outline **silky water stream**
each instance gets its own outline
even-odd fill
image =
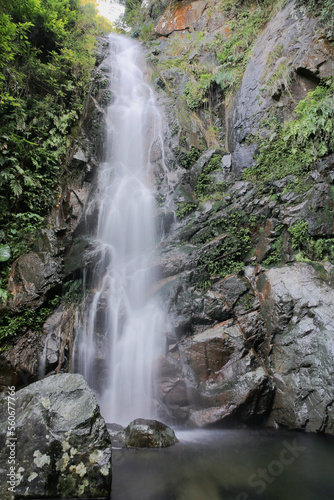
[[[167,322],[158,298],[150,292],[154,279],[151,264],[156,240],[154,222],[154,197],[150,188],[152,177],[150,157],[152,149],[162,147],[160,134],[160,116],[156,107],[152,89],[145,82],[141,67],[144,61],[139,44],[119,35],[110,35],[111,105],[107,109],[106,159],[100,170],[98,193],[100,203],[96,243],[96,251],[99,255],[99,262],[94,274],[96,283],[94,296],[85,313],[76,338],[74,353],[74,363],[76,370],[83,374],[96,393],[105,421],[126,425],[135,418],[148,418],[154,416],[152,369],[162,347],[162,332]]]
[[[74,365],[94,389],[106,421],[126,425],[133,419],[154,417],[154,363],[161,353],[163,346],[162,334],[166,328],[166,316],[158,298],[151,293],[155,277],[150,269],[156,241],[154,222],[154,199],[150,188],[151,172],[150,156],[153,147],[163,148],[160,133],[160,118],[151,89],[145,82],[141,67],[143,60],[139,45],[129,39],[113,35],[110,39],[111,51],[111,104],[108,109],[106,159],[100,170],[99,179],[100,206],[96,242],[99,265],[95,272],[94,293],[78,329],[74,351]],[[169,448],[158,450],[147,449],[139,450],[113,449],[113,475],[112,500],[325,500],[334,499],[334,478],[333,438],[269,430],[213,430],[176,430],[180,442]]]

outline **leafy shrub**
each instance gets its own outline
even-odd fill
[[[176,214],[177,216],[180,220],[184,218],[192,212],[197,208],[197,205],[194,203],[189,202],[185,202],[183,203],[179,203],[178,205],[178,209],[176,210]]]
[[[315,160],[334,150],[334,78],[317,87],[314,91],[310,91],[304,100],[300,101],[295,110],[297,119],[282,123],[275,119],[271,120],[271,132],[269,136],[258,138],[259,153],[255,167],[248,169],[244,172],[244,177],[250,180],[254,179],[267,182],[279,179],[291,174],[302,176],[310,170]]]
[[[90,75],[95,63],[94,48],[97,35],[111,28],[97,13],[95,0],[12,0],[1,3],[0,10],[0,217],[0,224],[3,231],[1,241],[11,249],[11,260],[26,251],[34,241],[36,233],[59,196],[58,185],[66,172],[66,153],[71,140],[71,135],[82,111],[90,82]]]

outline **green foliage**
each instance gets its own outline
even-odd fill
[[[222,196],[222,192],[226,189],[227,185],[224,181],[215,182],[210,173],[221,170],[222,166],[222,157],[218,154],[213,155],[208,164],[203,170],[198,179],[196,185],[195,192],[198,197],[199,201],[205,201],[206,199],[217,198]]]
[[[8,260],[11,256],[11,253],[9,245],[0,245],[0,262],[4,262]]]
[[[208,241],[213,241],[219,235],[223,236],[218,245],[214,245],[211,249],[203,254],[198,262],[205,274],[201,278],[200,288],[203,288],[201,283],[208,283],[211,276],[224,277],[228,275],[244,269],[244,261],[245,257],[252,247],[251,233],[251,229],[247,224],[247,215],[243,212],[236,212],[230,214],[226,217],[209,222],[212,231]]]
[[[47,318],[60,303],[60,297],[57,296],[46,304],[46,306],[35,310],[28,309],[19,314],[11,313],[5,313],[0,318],[0,342],[7,338],[22,334],[29,330],[33,331],[37,333],[42,333],[42,328]]]
[[[267,59],[267,66],[270,66],[275,63],[278,59],[284,55],[284,47],[282,43],[278,43],[272,51],[270,51],[270,52]]]
[[[334,238],[314,238],[309,235],[308,228],[308,223],[305,221],[299,220],[288,229],[288,230],[291,235],[292,241],[292,248],[295,250],[299,250],[299,255],[298,260],[310,261],[325,260],[334,260]]]
[[[307,10],[308,14],[314,17],[319,17],[320,21],[324,28],[328,32],[329,37],[334,35],[334,17],[333,4],[332,0],[299,0],[298,3],[300,5],[305,5]]]
[[[189,151],[187,151],[182,147],[176,147],[173,151],[174,154],[179,164],[185,168],[190,169],[198,159],[201,155],[201,151],[193,146]]]
[[[334,239],[332,238],[327,239],[321,238],[316,240],[315,239],[311,239],[308,244],[309,248],[307,253],[311,254],[314,260],[327,260],[334,261]]]
[[[282,60],[279,64],[275,71],[270,77],[267,81],[264,89],[270,96],[276,91],[278,87],[282,88],[283,90],[288,89],[291,82],[293,72],[291,68],[289,60]]]
[[[197,81],[188,82],[185,88],[184,93],[186,97],[186,101],[190,109],[197,109],[208,101],[208,91],[211,85],[212,79],[212,75],[207,73],[199,74],[199,80]]]
[[[250,231],[244,228],[238,236],[234,235],[229,235],[222,240],[221,244],[199,260],[199,264],[204,266],[206,271],[208,272],[210,276],[215,276],[224,277],[228,275],[242,270],[244,267],[243,257],[246,251],[250,249],[249,242],[250,244]]]
[[[277,1],[272,2],[268,0],[258,1],[222,0],[213,6],[208,4],[207,13],[213,19],[217,12],[223,12],[225,17],[224,32],[217,33],[214,39],[206,36],[204,32],[189,33],[185,36],[171,38],[166,51],[166,57],[162,60],[156,59],[150,62],[159,63],[160,70],[175,68],[180,69],[185,72],[189,80],[184,91],[184,97],[189,109],[196,110],[210,105],[210,93],[213,88],[218,85],[223,89],[226,95],[230,95],[240,83],[252,47],[260,32],[268,21]],[[134,1],[138,7],[139,2]]]
[[[314,161],[328,153],[334,149],[334,80],[332,79],[318,86],[314,91],[310,91],[304,100],[300,101],[296,109],[296,119],[281,124],[278,120],[273,117],[270,122],[271,130],[269,136],[258,138],[259,153],[255,167],[246,170],[243,176],[247,179],[268,182],[279,179],[291,174],[302,176],[310,170]]]
[[[158,193],[155,198],[155,200],[157,207],[161,207],[164,206],[165,201],[165,197],[162,193]]]
[[[246,65],[250,56],[251,49],[260,32],[268,21],[276,2],[265,0],[261,2],[241,2],[237,0],[233,0],[227,1],[225,0],[221,2],[221,7],[229,20],[226,27],[229,31],[229,36],[218,34],[211,46],[217,56],[218,60],[221,64],[213,78],[214,81],[221,86],[226,93],[232,91],[239,85]]]
[[[293,225],[288,228],[288,232],[291,234],[292,240],[292,248],[296,250],[301,248],[305,242],[306,239],[308,234],[308,222],[300,220]]]
[[[152,20],[148,21],[145,9],[146,8],[142,8],[141,1],[139,0],[125,0],[125,12],[122,18],[121,23],[121,29],[124,24],[128,27],[131,27],[130,36],[134,38],[138,36],[141,41],[147,41],[153,39],[154,29],[154,24]]]
[[[64,288],[65,292],[63,297],[63,301],[65,305],[74,304],[78,305],[82,302],[83,292],[83,281],[80,279],[76,280],[65,283]]]
[[[242,306],[245,310],[245,311],[249,311],[253,308],[254,298],[250,292],[249,291],[242,295],[237,302],[237,304]]]
[[[177,216],[180,220],[184,218],[192,212],[197,208],[197,205],[194,203],[189,202],[185,202],[183,203],[179,203],[177,208],[176,213]]]
[[[96,36],[111,28],[98,16],[94,0],[10,0],[0,4],[0,225],[3,230],[2,241],[11,249],[11,260],[28,250],[45,218],[56,201],[59,193],[57,187],[66,170],[66,152],[70,143],[70,136],[83,109],[86,94],[90,84],[90,75],[95,63],[94,49]]]
[[[283,251],[283,243],[282,236],[279,236],[279,237],[275,239],[273,243],[271,244],[271,248],[268,256],[260,263],[265,266],[269,266],[277,264],[282,261]]]

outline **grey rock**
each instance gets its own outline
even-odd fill
[[[288,2],[284,9],[277,12],[259,37],[253,49],[252,56],[247,65],[241,86],[232,104],[229,114],[229,131],[228,136],[229,150],[232,154],[233,171],[239,176],[244,169],[253,165],[255,161],[253,157],[256,147],[252,139],[258,132],[259,125],[261,121],[272,107],[279,107],[281,119],[285,120],[292,117],[292,112],[296,104],[305,97],[308,91],[315,88],[318,81],[333,71],[334,59],[334,50],[321,36],[317,20],[308,18],[303,7],[296,7],[296,1]],[[276,75],[281,67],[286,67],[286,75],[279,79]],[[290,88],[290,94],[286,91],[287,81],[291,81]],[[269,79],[276,81],[276,86],[274,90]],[[273,57],[276,52],[277,56]]]
[[[178,442],[174,432],[171,428],[161,422],[154,420],[138,418],[130,423],[125,429],[126,437],[126,447],[145,448],[158,448],[170,446]]]
[[[88,162],[88,159],[85,154],[83,150],[79,147],[75,154],[73,155],[73,159],[76,163],[80,165],[85,164]]]
[[[9,386],[21,387],[33,382],[38,378],[39,372],[39,361],[42,356],[44,339],[42,335],[36,335],[36,333],[28,330],[25,334],[21,335],[17,341],[8,349],[0,353],[0,392],[4,393]]]
[[[111,440],[113,449],[114,448],[123,448],[126,446],[125,441],[126,437],[125,432],[125,428],[122,426],[118,424],[113,423],[111,424],[107,424],[107,428],[110,435]]]
[[[223,421],[234,422],[250,422],[262,420],[268,413],[272,402],[274,389],[271,379],[263,366],[259,366],[257,359],[247,345],[245,337],[240,327],[229,320],[181,342],[180,349],[184,360],[191,370],[188,374],[188,387],[193,386],[193,404],[191,408],[188,423],[200,427]]]
[[[16,497],[35,498],[65,498],[69,497],[84,498],[95,498],[109,496],[111,487],[111,442],[105,423],[100,414],[96,399],[81,375],[73,374],[63,374],[50,377],[32,384],[16,393],[16,435],[17,439],[16,456],[17,475],[16,490]],[[2,491],[6,489],[6,474],[8,449],[5,445],[8,440],[6,433],[8,425],[7,402],[1,406],[0,428],[1,448],[0,455]]]
[[[31,253],[23,255],[16,260],[13,264],[9,281],[9,290],[12,296],[8,303],[9,308],[16,312],[21,311],[28,307],[34,309],[40,306],[46,300],[46,296],[50,289],[61,283],[61,269],[60,262],[54,258],[47,252],[39,252],[37,253]]]
[[[286,427],[317,432],[333,433],[333,414],[332,410],[334,398],[333,343],[334,291],[332,286],[310,265],[303,263],[297,263],[290,266],[268,270],[259,280],[259,286],[262,314],[265,320],[268,338],[268,362],[277,386],[277,391],[273,407],[272,418],[275,423]]]
[[[164,356],[159,362],[159,368],[156,380],[157,388],[159,399],[163,406],[160,410],[161,416],[176,423],[185,422],[189,416],[189,397],[188,390],[180,362],[180,355],[177,342],[170,347],[170,356]]]
[[[211,148],[204,152],[197,161],[193,166],[189,174],[189,182],[192,188],[194,189],[196,185],[198,178],[201,174],[203,170],[209,163],[212,157],[217,154],[223,157],[224,151],[218,148]],[[223,162],[222,164],[222,171],[223,169]]]

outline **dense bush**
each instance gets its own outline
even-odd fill
[[[94,0],[10,0],[0,3],[0,229],[0,245],[2,249],[8,248],[8,252],[0,261],[0,296],[3,301],[6,297],[6,287],[7,275],[11,261],[29,249],[35,238],[36,233],[59,196],[59,180],[66,172],[66,154],[74,128],[81,114],[89,85],[91,72],[95,62],[94,49],[96,36],[110,30],[110,25],[98,15]]]

